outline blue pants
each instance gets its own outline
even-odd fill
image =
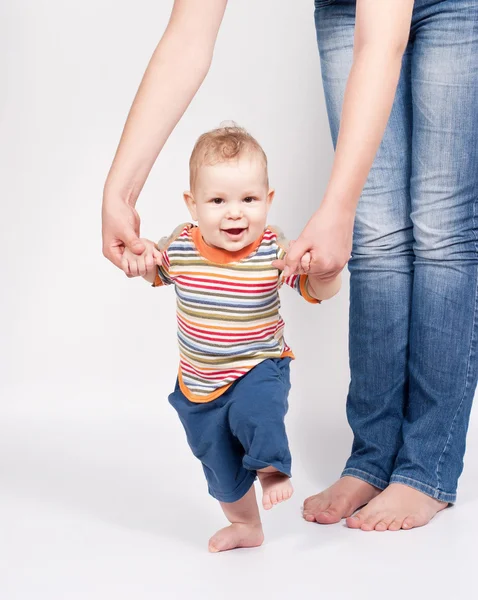
[[[271,466],[291,477],[291,458],[284,423],[284,419],[288,409],[288,394],[290,387],[289,358],[265,360],[239,379],[223,394],[211,402],[193,403],[184,396],[177,382],[175,390],[169,397],[169,401],[176,410],[186,432],[188,442],[194,455],[201,461],[208,484],[209,493],[221,502],[235,502],[245,495],[252,485],[256,477],[256,471]]]
[[[441,501],[455,502],[458,477],[462,473],[466,433],[477,380],[478,266],[478,3],[474,0],[415,0],[409,42],[404,56],[398,88],[389,122],[357,209],[350,272],[350,328],[349,347],[351,379],[347,403],[347,416],[354,435],[353,450],[343,473],[365,480],[383,490],[390,482],[405,484]],[[354,0],[316,0],[315,18],[323,81],[332,137],[336,144],[345,85],[352,61],[355,14]]]

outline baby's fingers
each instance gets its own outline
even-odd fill
[[[129,262],[125,254],[124,252],[121,261],[121,268],[128,277],[130,277],[131,276],[129,266]]]
[[[304,273],[308,273],[310,268],[311,260],[311,256],[310,252],[306,252],[302,257],[300,261],[300,265],[301,269]]]
[[[158,250],[155,247],[153,250],[153,258],[157,266],[161,266],[162,264],[162,253]]]
[[[145,254],[144,259],[144,263],[146,271],[146,273],[140,273],[143,275],[147,273],[149,273],[153,271],[155,267],[155,262],[154,255],[153,251],[149,252],[149,251]]]
[[[276,259],[278,260],[273,260],[271,264],[273,268],[283,271],[285,267],[285,261],[283,258],[282,260]]]
[[[137,257],[137,271],[140,276],[144,276],[145,275],[147,271],[146,264],[146,257],[147,256],[144,255]]]
[[[127,256],[123,256],[123,257],[121,265],[123,270],[127,277],[131,278],[137,276],[136,262],[135,259],[126,257]]]
[[[129,274],[131,277],[135,277],[139,275],[138,268],[138,263],[137,259],[132,258],[128,261],[129,265]]]

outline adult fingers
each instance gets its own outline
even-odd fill
[[[333,280],[341,273],[341,269],[337,270],[321,273],[318,276],[320,280],[324,282],[328,282]]]
[[[139,238],[134,229],[130,228],[130,229],[125,230],[123,237],[125,237],[123,241],[125,246],[131,250],[134,254],[139,255],[143,253],[146,248],[143,242]]]
[[[289,248],[289,250],[285,258],[284,278],[298,271],[300,267],[300,262],[305,253],[308,252],[309,249],[307,244],[299,239],[299,240],[292,242]]]
[[[109,243],[106,240],[103,246],[103,255],[118,268],[123,269],[122,265],[123,253],[124,249],[123,244],[118,240],[113,241],[115,242]]]
[[[343,270],[344,266],[335,256],[325,255],[311,256],[311,261],[308,273],[316,275],[323,281],[329,281],[333,279]]]

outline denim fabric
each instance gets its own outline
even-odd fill
[[[390,482],[404,483],[442,501],[455,502],[458,477],[462,473],[466,433],[477,380],[477,306],[478,86],[478,3],[474,0],[415,0],[410,34],[392,113],[357,209],[350,269],[350,324],[349,347],[351,377],[346,414],[354,434],[353,450],[342,475],[353,475],[383,489]],[[316,0],[315,19],[325,96],[333,140],[336,144],[345,85],[352,61],[356,3],[350,0]]]
[[[288,407],[288,395],[290,388],[290,358],[264,360],[239,379],[223,394],[211,402],[197,403],[189,401],[180,390],[178,382],[174,391],[169,397],[169,401],[176,410],[184,427],[190,447],[194,455],[201,461],[208,484],[209,493],[215,498],[223,502],[235,502],[245,495],[256,479],[256,471],[271,466],[290,476],[291,459],[284,422]]]

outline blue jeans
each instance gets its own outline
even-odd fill
[[[478,3],[474,0],[416,0],[408,45],[404,55],[398,88],[386,131],[358,205],[350,265],[350,323],[349,346],[351,379],[347,403],[347,416],[354,435],[353,450],[342,474],[360,478],[383,490],[390,483],[403,483],[441,501],[455,502],[458,479],[462,471],[467,428],[477,380],[478,257],[477,253],[478,197]],[[315,0],[315,18],[325,96],[333,140],[336,144],[345,85],[352,62],[355,7],[353,0]]]

